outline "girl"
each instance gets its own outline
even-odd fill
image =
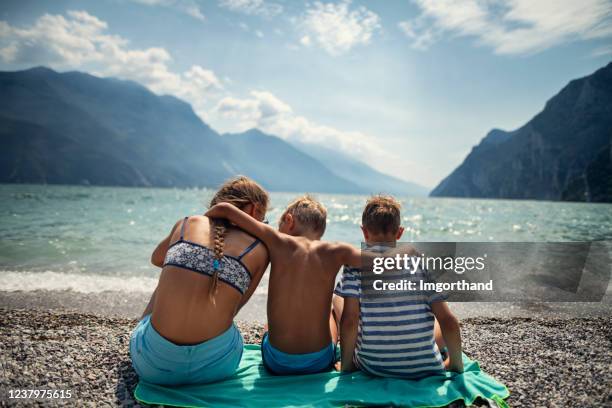
[[[254,292],[268,265],[268,251],[257,239],[221,220],[210,219],[202,215],[196,215],[179,220],[165,239],[161,241],[150,258],[153,264],[163,268],[156,288],[141,320],[132,334],[130,345],[130,353],[134,369],[142,380],[159,385],[199,384],[221,380],[233,375],[241,359],[243,347],[242,337],[233,322],[233,318]],[[269,197],[265,190],[252,180],[242,176],[225,183],[212,199],[210,206],[223,202],[232,204],[257,220],[263,220],[268,206]]]

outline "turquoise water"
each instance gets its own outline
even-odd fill
[[[0,290],[51,288],[93,291],[108,289],[150,290],[160,270],[149,264],[149,257],[156,244],[168,233],[174,222],[186,215],[203,213],[213,193],[210,189],[162,189],[66,186],[0,185]],[[488,200],[423,198],[401,198],[405,241],[559,241],[612,240],[612,205],[600,204]],[[328,209],[329,221],[324,239],[346,241],[359,246],[361,236],[359,227],[362,210],[367,196],[321,194],[317,196]],[[267,216],[271,223],[276,223],[284,207],[297,194],[291,193],[272,193],[272,207]]]

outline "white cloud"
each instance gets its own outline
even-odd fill
[[[612,56],[612,45],[605,45],[594,49],[590,56],[597,57]]]
[[[289,140],[330,145],[368,160],[381,151],[370,137],[359,132],[343,131],[316,123],[295,113],[289,105],[271,93],[263,90],[249,92],[248,98],[235,98],[225,90],[224,84],[231,84],[231,80],[224,77],[222,81],[214,72],[196,64],[181,73],[171,70],[172,55],[162,47],[132,48],[127,39],[107,33],[107,23],[83,11],[69,11],[66,16],[45,14],[28,27],[16,27],[0,20],[0,60],[9,65],[18,67],[36,64],[51,66],[56,69],[80,69],[102,76],[112,76],[137,81],[158,94],[170,94],[183,99],[192,104],[196,112],[207,122],[230,119],[222,131],[241,131],[254,127]]]
[[[425,50],[435,42],[437,41],[438,33],[432,28],[427,26],[425,19],[421,18],[417,18],[412,21],[404,21],[399,23],[398,26],[405,35],[412,40],[412,47],[419,50]]]
[[[263,38],[264,36],[263,32],[259,30],[257,30],[256,29],[255,34],[258,38]]]
[[[194,18],[203,22],[206,20],[205,16],[201,10],[200,6],[193,0],[132,0],[134,2],[149,6],[159,6],[173,8]]]
[[[206,19],[204,15],[201,11],[199,7],[196,5],[191,5],[193,6],[188,6],[184,11],[189,15],[196,19],[202,21],[203,23]]]
[[[475,37],[478,43],[493,48],[495,53],[507,55],[535,53],[571,40],[612,37],[612,2],[608,0],[584,0],[579,2],[572,0],[512,0],[508,1],[496,0],[485,1],[475,0],[413,0],[422,11],[418,16],[410,20],[399,23],[399,28],[411,40],[414,48],[425,49],[440,39],[443,35]]]
[[[83,11],[68,11],[67,16],[44,14],[32,26],[23,28],[12,26],[0,20],[0,60],[6,63],[17,65],[47,65],[55,68],[86,69],[98,75],[118,77],[137,81],[159,94],[171,94],[191,102],[198,113],[203,113],[204,103],[213,97],[224,87],[214,72],[197,65],[182,73],[173,72],[169,67],[172,57],[164,48],[154,47],[144,49],[130,48],[127,40],[119,36],[106,33],[107,23]]]
[[[251,91],[250,98],[240,99],[228,96],[220,100],[214,110],[226,118],[238,119],[236,126],[240,131],[259,126],[270,118],[277,118],[283,115],[289,115],[293,113],[291,107],[276,97],[271,93],[264,91]]]
[[[232,132],[241,132],[251,128],[258,128],[267,133],[275,135],[290,141],[320,144],[327,146],[332,146],[336,149],[355,155],[365,160],[370,160],[377,155],[383,155],[382,149],[375,144],[372,138],[362,133],[354,131],[342,131],[329,126],[317,124],[295,113],[289,105],[268,91],[251,91],[249,97],[241,99],[232,97],[226,97],[220,100],[213,112],[224,118],[232,120],[234,126]]]
[[[359,45],[365,45],[369,43],[374,33],[380,29],[380,19],[378,15],[362,6],[351,9],[351,0],[342,0],[339,4],[316,2],[308,6],[305,15],[297,22],[303,33],[300,42],[305,46],[316,44],[332,55],[340,55]]]
[[[228,9],[232,11],[250,15],[256,15],[264,17],[273,17],[283,12],[283,8],[281,4],[262,0],[219,0],[219,6]]]

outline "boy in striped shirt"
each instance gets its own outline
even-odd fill
[[[373,279],[398,281],[407,280],[416,282],[418,288],[418,280],[430,280],[428,272],[420,269],[414,270],[407,269],[387,272],[375,276],[363,273],[358,269],[345,266],[335,290],[334,313],[340,317],[341,371],[350,371],[359,369],[372,375],[394,377],[417,378],[443,373],[445,369],[458,372],[463,372],[459,323],[445,302],[446,296],[441,293],[410,290],[376,292],[373,287]],[[400,222],[400,205],[394,198],[386,196],[373,196],[367,203],[362,216],[362,230],[368,249],[381,252],[396,244],[403,232]],[[448,357],[443,359],[440,352],[442,348],[448,348]]]

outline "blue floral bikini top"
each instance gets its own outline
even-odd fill
[[[248,269],[242,261],[243,257],[254,249],[261,241],[257,239],[244,250],[237,258],[229,255],[224,255],[221,260],[217,260],[214,255],[214,251],[207,247],[184,239],[185,225],[189,217],[185,217],[181,226],[180,237],[177,241],[170,246],[165,257],[164,266],[173,266],[186,269],[212,277],[216,271],[218,274],[218,279],[228,284],[236,289],[243,295],[251,283],[251,276]]]

